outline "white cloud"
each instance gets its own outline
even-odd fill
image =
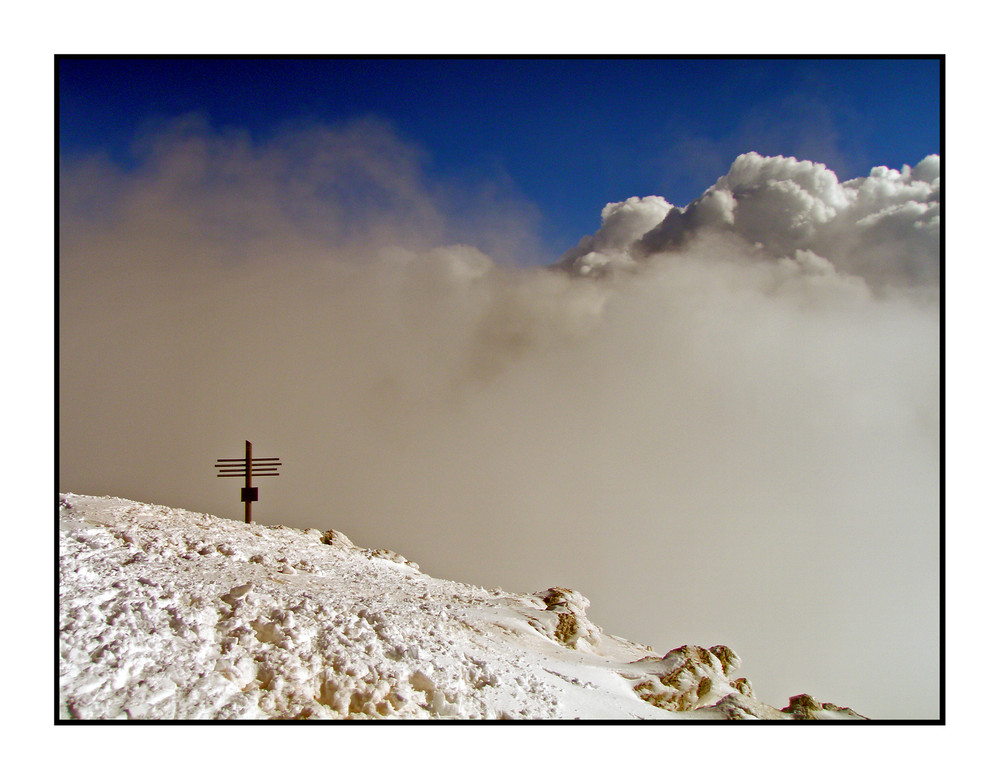
[[[939,158],[932,154],[915,167],[896,171],[883,167],[874,168],[869,176],[842,182],[822,164],[782,157],[763,157],[753,152],[738,156],[727,173],[694,202],[683,208],[669,207],[657,225],[636,220],[625,222],[617,218],[621,209],[633,209],[641,202],[635,199],[606,207],[601,230],[563,257],[563,263],[585,273],[631,268],[656,255],[672,252],[709,233],[720,233],[743,240],[759,254],[775,258],[793,257],[801,250],[829,260],[837,270],[864,277],[874,287],[935,284],[939,277]]]

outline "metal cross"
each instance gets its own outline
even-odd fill
[[[241,491],[241,499],[245,504],[245,523],[251,523],[251,503],[258,500],[258,488],[252,486],[252,476],[278,476],[277,467],[282,465],[278,457],[252,458],[252,442],[245,441],[245,458],[217,459],[215,467],[220,470],[217,477],[245,477],[245,484]]]

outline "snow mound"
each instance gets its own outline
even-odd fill
[[[649,648],[606,634],[584,614],[590,602],[578,592],[560,587],[525,596],[432,578],[396,552],[358,548],[339,532],[257,525],[117,498],[65,494],[60,497],[59,719],[343,719],[347,718],[452,719],[762,719],[861,718],[855,712],[799,696],[782,711],[756,701],[747,680],[730,678],[740,659],[726,647],[681,647],[661,658],[648,656]]]

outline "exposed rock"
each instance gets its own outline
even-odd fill
[[[341,532],[333,529],[329,529],[321,532],[320,539],[322,543],[334,546],[338,546],[344,548],[349,548],[353,546],[349,538]]]
[[[741,658],[733,651],[729,647],[722,645],[715,645],[708,650],[719,659],[722,665],[723,672],[728,675],[731,670],[735,670],[741,666],[742,662]]]
[[[579,650],[589,649],[599,642],[602,630],[586,616],[586,610],[590,605],[589,600],[577,591],[560,587],[555,587],[534,594],[541,601],[545,609],[544,613],[531,619],[531,625],[538,631],[564,646]]]
[[[829,703],[820,703],[808,694],[801,694],[789,698],[789,705],[780,711],[790,714],[793,720],[861,719],[868,719],[849,708],[842,707]]]
[[[733,687],[739,692],[746,696],[751,697],[753,696],[753,692],[751,684],[744,676],[733,681]]]
[[[370,559],[380,558],[411,567],[416,570],[420,570],[418,564],[407,559],[400,554],[390,550],[384,549],[369,549],[363,551],[364,555]]]
[[[726,646],[715,646],[711,651],[699,646],[685,645],[669,652],[662,659],[646,658],[634,663],[638,682],[632,687],[640,698],[658,707],[672,711],[685,711],[713,705],[722,698],[736,691],[726,676],[727,671],[738,667],[741,659]]]
[[[820,704],[807,695],[793,697],[788,708],[779,710],[754,699],[751,685],[745,677],[731,679],[730,675],[741,666],[741,658],[727,646],[717,645],[707,650],[700,646],[686,645],[668,652],[662,659],[647,657],[630,665],[635,669],[633,691],[645,701],[666,710],[678,712],[697,710],[704,711],[714,710],[722,719],[859,719],[863,718],[852,710],[829,704]]]
[[[772,707],[756,700],[749,696],[735,693],[722,698],[711,708],[716,710],[727,720],[773,720],[782,718],[781,712]]]

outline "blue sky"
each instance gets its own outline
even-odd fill
[[[424,149],[427,175],[434,181],[472,187],[498,182],[534,205],[539,215],[537,228],[545,249],[556,255],[599,226],[602,206],[635,195],[661,195],[679,206],[688,203],[723,174],[737,155],[751,150],[770,155],[791,155],[828,164],[842,180],[866,174],[873,165],[914,165],[928,154],[941,152],[939,60],[837,59],[277,59],[107,58],[59,60],[60,151],[64,158],[101,151],[127,166],[135,163],[128,150],[138,131],[154,122],[190,112],[201,112],[215,128],[240,127],[262,140],[289,121],[304,119],[336,123],[371,114],[389,122],[403,138]]]

